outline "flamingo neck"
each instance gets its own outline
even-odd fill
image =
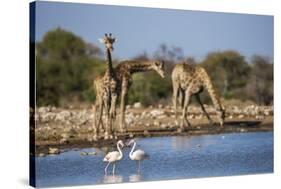
[[[131,158],[133,154],[133,150],[134,151],[136,146],[136,142],[134,140],[134,143],[129,155]]]
[[[120,160],[123,156],[122,150],[120,149],[119,144],[121,143],[117,143],[117,148],[120,154],[119,158]]]

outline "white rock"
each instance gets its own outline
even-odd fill
[[[263,120],[265,117],[262,115],[257,115],[255,118],[258,120]]]
[[[245,116],[242,114],[241,114],[237,117],[240,119],[244,118]]]
[[[63,138],[60,140],[60,144],[63,144],[68,142],[68,139],[67,138]]]
[[[59,154],[60,152],[61,151],[57,148],[51,148],[50,146],[49,150],[49,154]]]
[[[150,114],[154,117],[161,115],[165,114],[164,113],[164,111],[163,110],[159,110],[155,109],[151,111],[150,110]]]
[[[66,139],[70,138],[70,135],[67,133],[62,133],[61,136],[62,138]]]
[[[37,156],[42,157],[47,156],[43,153],[38,153],[40,154]]]
[[[141,108],[142,106],[143,105],[139,102],[135,102],[137,103],[134,103],[133,107],[136,108]]]
[[[188,116],[188,119],[194,119],[196,117],[194,116],[196,115],[192,114]]]
[[[163,107],[162,103],[161,105],[160,103],[158,106],[159,109],[162,109]]]
[[[157,126],[160,126],[161,123],[157,121],[154,121],[153,124]]]
[[[239,132],[246,132],[247,130],[243,128],[239,130],[241,131]]]

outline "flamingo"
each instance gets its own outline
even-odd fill
[[[130,159],[134,161],[138,161],[138,172],[140,172],[140,162],[145,159],[149,157],[149,155],[142,150],[138,149],[139,150],[134,151],[136,146],[136,143],[133,139],[129,141],[128,146],[130,146],[133,142],[133,146],[131,150],[129,155]]]
[[[105,156],[103,160],[104,162],[108,162],[107,166],[105,168],[105,174],[107,174],[107,169],[111,162],[112,164],[113,162],[113,169],[112,173],[115,174],[115,166],[116,162],[121,160],[123,158],[123,154],[120,148],[120,144],[122,149],[124,146],[124,145],[123,141],[119,140],[117,143],[117,147],[118,151],[114,151],[110,152]]]

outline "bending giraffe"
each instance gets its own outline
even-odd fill
[[[105,116],[106,118],[104,139],[108,139],[112,134],[113,122],[115,118],[115,109],[117,97],[117,81],[115,73],[113,69],[111,55],[112,50],[113,52],[113,44],[116,40],[116,38],[112,37],[112,36],[111,32],[109,35],[107,33],[103,39],[100,39],[100,42],[104,44],[106,48],[106,58],[107,68],[105,73],[103,77],[97,77],[94,81],[94,86],[96,93],[96,99],[94,109],[95,109],[94,124],[94,138],[96,141],[98,134],[99,128],[98,130],[98,125],[97,125],[102,118],[102,113],[104,108],[105,110]],[[102,112],[99,114],[97,113]]]
[[[202,109],[204,113],[208,119],[210,124],[213,124],[213,122],[209,115],[206,111],[202,103],[199,95],[205,88],[208,92],[210,96],[218,115],[219,122],[221,126],[223,126],[225,117],[225,111],[220,102],[209,76],[204,68],[198,66],[192,65],[185,63],[180,63],[182,64],[177,64],[174,68],[172,72],[173,96],[173,102],[176,119],[177,117],[177,101],[181,102],[182,108],[182,122],[180,126],[180,130],[183,131],[185,127],[185,122],[189,126],[191,125],[186,116],[191,96],[195,96]]]

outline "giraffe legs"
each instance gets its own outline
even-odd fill
[[[93,105],[92,108],[94,116],[93,125],[94,136],[93,137],[94,140],[97,140],[98,136],[98,127],[96,122],[97,116],[97,106],[95,105]]]
[[[200,105],[202,110],[209,121],[209,124],[212,125],[213,125],[213,122],[209,115],[206,111],[203,104],[202,104],[199,94],[197,94],[195,95],[197,100]]]
[[[104,139],[109,139],[109,135],[111,134],[110,125],[111,120],[110,119],[110,107],[108,98],[104,98],[106,99],[103,99],[104,103],[105,115],[105,128]]]
[[[185,95],[185,91],[183,89],[179,89],[179,95],[178,99],[180,104],[180,106],[182,109],[184,105]]]
[[[114,126],[113,128],[115,117],[116,119],[116,108],[117,98],[117,94],[115,93],[113,94],[112,92],[111,97],[111,102],[110,109],[109,118],[109,122],[110,126],[109,124],[110,135],[112,135],[113,130]]]
[[[93,109],[94,109],[94,136],[96,139],[99,132],[103,133],[104,131],[104,125],[102,120],[103,110],[103,103],[102,99],[97,98],[95,105]]]
[[[182,115],[182,122],[180,127],[180,131],[184,131],[185,129],[185,128],[186,123],[189,128],[191,125],[187,118],[186,114],[187,114],[188,107],[190,100],[191,95],[189,91],[190,90],[186,90],[185,92],[185,96],[184,101]]]
[[[179,93],[179,84],[175,81],[173,81],[173,103],[175,115],[176,120],[177,118],[177,104]]]
[[[124,82],[123,84],[122,82],[122,86],[121,101],[121,108],[120,106],[121,115],[119,125],[119,130],[120,132],[124,132],[126,131],[125,120],[125,109],[127,97],[127,91],[128,85]]]

